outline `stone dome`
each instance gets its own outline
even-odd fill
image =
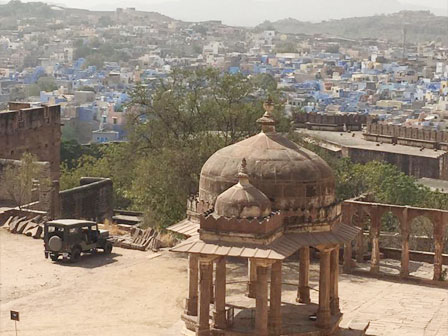
[[[222,193],[217,197],[214,210],[215,214],[219,216],[242,218],[250,218],[265,217],[271,214],[271,203],[267,196],[251,184],[247,173],[246,160],[243,158],[238,175],[239,182]]]
[[[334,189],[335,185],[334,176],[331,169],[325,161],[313,152],[300,147],[280,134],[275,132],[274,123],[269,113],[269,109],[265,105],[266,113],[258,122],[262,125],[263,132],[217,151],[207,160],[201,170],[199,188],[199,200],[210,204],[214,204],[218,196],[238,182],[237,175],[240,162],[245,158],[247,162],[247,169],[252,185],[266,195],[271,202],[273,211],[282,210],[320,208],[332,205],[335,201]]]

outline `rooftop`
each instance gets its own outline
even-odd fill
[[[59,220],[55,220],[47,222],[46,224],[64,226],[68,226],[83,225],[87,224],[92,225],[97,224],[94,222],[86,220],[70,219],[57,219]]]
[[[383,152],[416,156],[432,158],[438,158],[447,153],[446,151],[430,149],[426,148],[422,150],[418,147],[414,147],[402,145],[395,145],[384,143],[379,144],[378,142],[368,141],[364,139],[361,131],[357,131],[349,133],[345,132],[321,131],[303,129],[299,129],[295,131],[307,137],[316,139],[326,142],[321,146],[333,151],[338,151],[345,147],[346,148],[351,148]]]

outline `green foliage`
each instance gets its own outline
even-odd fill
[[[71,147],[71,151],[67,150],[61,165],[61,170],[60,187],[62,191],[68,189],[79,186],[80,177],[106,177],[113,178],[115,203],[116,206],[126,208],[131,207],[130,198],[127,193],[130,185],[132,184],[133,162],[129,160],[132,155],[129,151],[127,144],[115,144],[107,145],[91,148],[81,147],[84,149],[80,149],[72,142],[64,147]]]
[[[61,157],[61,163],[66,165],[68,169],[73,169],[78,163],[82,156],[89,156],[98,159],[103,156],[103,152],[101,149],[100,145],[94,144],[87,146],[80,145],[77,141],[72,139],[70,140],[65,140],[63,139],[61,143],[61,149],[60,153]]]
[[[53,91],[57,89],[57,86],[55,81],[53,77],[40,77],[37,82],[37,84],[39,88],[40,91],[47,91],[45,92]]]
[[[63,143],[66,153],[63,158],[61,189],[77,186],[81,176],[95,176],[112,177],[114,184],[116,207],[147,211],[145,218],[148,225],[163,227],[170,225],[184,217],[187,196],[197,191],[200,169],[208,158],[218,149],[259,132],[256,120],[264,114],[262,106],[268,92],[279,107],[274,114],[279,123],[279,131],[289,130],[289,121],[283,114],[278,91],[273,88],[260,87],[260,83],[239,75],[221,74],[213,69],[203,69],[195,71],[177,70],[173,72],[170,80],[163,81],[150,88],[140,85],[131,92],[131,103],[127,105],[128,116],[127,125],[129,142],[101,147],[100,156],[96,158],[90,154],[82,153],[75,143]],[[266,94],[259,97],[254,94],[262,92]]]
[[[4,171],[2,180],[1,181],[2,187],[18,207],[30,203],[32,200],[32,193],[34,181],[41,180],[41,183],[45,183],[44,182],[41,176],[42,171],[41,167],[37,164],[37,160],[35,156],[27,152],[22,155],[20,165],[11,165],[6,167]]]
[[[42,2],[37,2],[23,3],[18,0],[11,0],[10,2],[4,5],[0,5],[0,17],[10,18],[19,17],[21,18],[26,17],[40,17],[44,18],[53,17],[55,13],[50,6]]]

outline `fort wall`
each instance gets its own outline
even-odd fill
[[[350,130],[357,131],[361,130],[363,125],[367,123],[367,115],[355,114],[334,115],[326,114],[321,114],[310,112],[312,113],[297,113],[295,116],[295,126],[299,128],[305,128],[315,130],[338,131]]]
[[[51,176],[52,180],[58,180],[60,176],[60,155],[61,133],[61,127],[60,106],[56,105],[52,106],[44,105],[32,108],[26,103],[10,103],[8,111],[0,111],[0,158],[7,159],[20,160],[22,156],[25,152],[29,152],[35,155],[39,161],[45,161],[50,163]]]
[[[372,122],[367,124],[366,130],[363,136],[366,140],[380,142],[404,145],[434,149],[438,149],[448,151],[448,132],[416,128],[414,127],[407,127],[399,125],[389,125]]]
[[[80,181],[80,186],[59,192],[61,211],[61,218],[71,218],[84,219],[102,222],[107,219],[112,221],[113,211],[113,184],[111,180],[107,178],[82,177]]]

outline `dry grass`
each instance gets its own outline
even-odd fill
[[[109,221],[106,220],[104,224],[100,224],[100,225],[103,229],[108,230],[110,235],[119,236],[125,235],[129,233],[119,228],[118,225],[114,224]]]
[[[170,232],[161,232],[159,238],[160,242],[160,246],[161,248],[172,247],[176,245],[178,241],[176,237]]]

